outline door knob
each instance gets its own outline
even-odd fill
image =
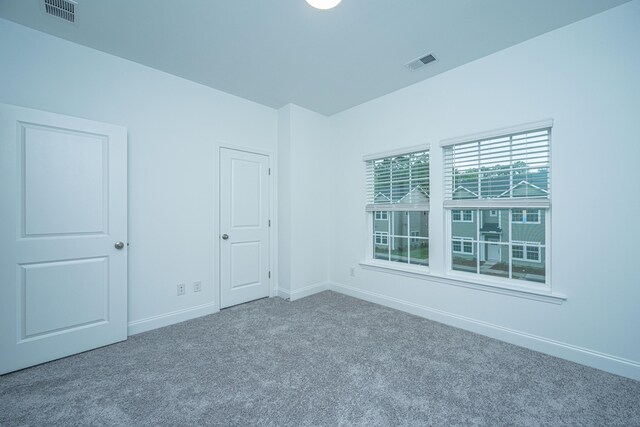
[[[224,234],[221,236],[223,240],[227,240],[229,238],[228,234]]]
[[[114,246],[117,250],[120,250],[124,248],[124,243],[121,241],[117,241]]]

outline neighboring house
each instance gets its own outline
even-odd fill
[[[374,197],[374,203],[377,204],[387,204],[391,203],[391,199],[388,196],[381,192],[378,192]]]
[[[508,268],[510,254],[509,244],[511,243],[511,259],[513,267],[543,267],[545,263],[545,218],[544,211],[539,209],[458,209],[451,212],[452,230],[452,249],[454,261],[467,265],[469,271],[475,271],[474,263],[479,257],[480,265]],[[406,261],[407,253],[417,247],[428,246],[428,212],[418,211],[375,211],[374,216],[374,250],[377,258]],[[523,180],[495,197],[546,197],[547,190]],[[416,186],[395,203],[428,203],[429,194],[420,186]],[[453,199],[477,199],[478,195],[473,191],[463,186],[458,186],[453,192]],[[392,203],[388,196],[380,192],[375,195],[375,202],[382,205]],[[513,219],[509,230],[509,214]]]
[[[476,199],[478,198],[478,194],[474,192],[463,186],[459,186],[453,191],[452,196],[453,200],[463,199]]]
[[[520,198],[525,197],[529,198],[544,197],[548,197],[548,191],[537,185],[530,183],[526,180],[522,180],[513,186],[509,189],[500,194],[498,197],[509,197]],[[546,187],[546,181],[545,184]]]
[[[545,216],[543,210],[535,209],[463,209],[452,211],[452,245],[453,257],[468,261],[475,260],[479,257],[481,263],[502,264],[508,265],[509,259],[509,243],[511,239],[513,264],[532,267],[544,266],[545,260],[545,237]],[[502,193],[497,197],[531,197],[546,196],[547,191],[523,180]],[[454,199],[472,198],[475,193],[465,187],[459,186],[454,192]],[[509,216],[510,212],[512,217],[511,231],[509,229]]]
[[[374,220],[374,251],[377,259],[383,259],[406,262],[410,254],[413,264],[426,264],[428,255],[428,211],[375,211],[373,216]],[[403,203],[411,204],[428,203],[429,199],[428,193],[418,184],[397,201],[394,205],[399,205]],[[384,204],[389,202],[389,197],[379,192],[375,197],[376,203]],[[424,262],[419,262],[420,258],[424,258]]]
[[[412,204],[429,203],[429,196],[427,192],[419,185],[417,185],[405,195],[398,201],[399,204],[406,203]]]
[[[514,174],[511,178],[508,174],[500,175],[492,174],[491,171],[480,172],[480,182],[478,182],[478,174],[474,172],[455,176],[453,184],[455,188],[452,195],[453,200],[459,199],[480,198],[486,198],[513,197],[535,197],[548,194],[548,172],[544,170],[540,170],[535,172],[530,172],[519,174]]]

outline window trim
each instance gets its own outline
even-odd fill
[[[455,274],[437,274],[427,271],[425,267],[409,266],[404,266],[400,264],[388,262],[379,262],[379,260],[360,261],[359,264],[362,268],[373,271],[396,275],[443,284],[447,286],[456,286],[481,291],[510,296],[531,300],[559,305],[563,304],[568,299],[565,295],[553,292],[549,289],[542,289],[537,286],[529,286],[525,283],[510,284],[506,285],[502,283],[489,280],[478,280],[474,277],[470,278],[465,276],[459,277]]]
[[[537,129],[552,128],[554,123],[554,119],[546,119],[538,121],[526,123],[514,126],[505,127],[477,133],[469,134],[457,137],[444,139],[439,144],[442,148],[467,142],[475,140],[485,139],[489,139],[502,136],[509,134],[514,134],[529,131],[533,131]]]

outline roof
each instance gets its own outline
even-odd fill
[[[469,194],[465,197],[456,197],[459,198],[477,198],[478,196],[478,194],[461,185],[462,186],[458,186],[453,192],[454,196],[458,191],[463,191]]]
[[[419,185],[417,185],[410,191],[399,200],[398,203],[424,203],[429,202],[429,196],[427,192]]]
[[[536,185],[532,184],[525,180],[522,180],[510,188],[499,195],[498,197],[509,196],[509,195],[514,196],[514,192],[522,186],[526,184],[527,188],[521,196],[515,195],[515,197],[519,197],[528,196],[528,188],[530,188],[541,195],[547,195],[548,191]]]
[[[480,232],[489,233],[500,233],[502,232],[502,228],[500,227],[498,223],[486,223],[480,228]]]

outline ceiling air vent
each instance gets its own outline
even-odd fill
[[[434,54],[429,54],[413,60],[405,64],[405,67],[409,69],[410,71],[414,71],[425,66],[426,65],[435,61],[436,61],[436,58],[432,55]]]
[[[44,4],[45,12],[48,14],[67,21],[75,24],[75,11],[77,4],[77,2],[73,0],[44,0]]]

